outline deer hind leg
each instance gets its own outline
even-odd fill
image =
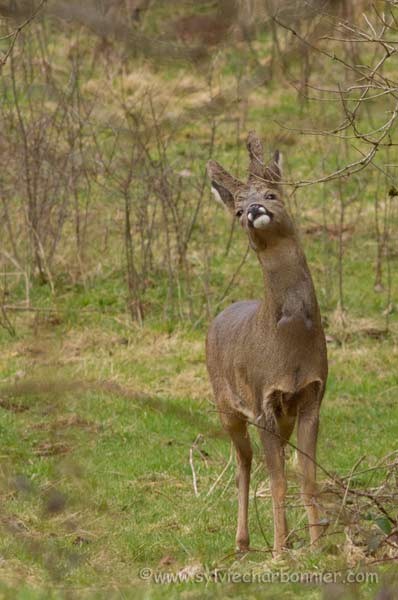
[[[309,526],[311,544],[315,544],[323,532],[323,528],[319,521],[319,513],[317,503],[316,472],[316,450],[319,421],[320,397],[319,388],[319,384],[315,383],[310,385],[301,392],[298,404],[298,421],[297,440],[298,454],[297,458],[301,479],[301,492],[303,501],[307,514]]]
[[[285,507],[285,499],[287,487],[286,481],[284,451],[285,440],[290,436],[293,427],[291,423],[284,433],[287,438],[283,437],[278,424],[278,419],[271,408],[266,410],[261,424],[260,435],[264,450],[266,464],[269,474],[273,508],[274,532],[274,554],[279,555],[286,546],[287,534],[287,525]]]
[[[252,450],[246,421],[244,417],[231,415],[226,418],[226,415],[222,415],[222,420],[224,427],[230,435],[236,451],[237,463],[237,473],[236,482],[238,490],[238,518],[236,538],[237,549],[242,552],[247,551],[249,547],[248,514],[249,491],[252,459]]]

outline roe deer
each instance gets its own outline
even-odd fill
[[[247,426],[251,422],[258,426],[270,479],[274,522],[274,554],[279,554],[286,545],[287,529],[284,504],[286,491],[286,480],[284,468],[284,447],[291,435],[297,418],[298,465],[301,473],[301,493],[308,517],[311,543],[315,543],[324,530],[319,520],[316,496],[316,466],[315,459],[320,406],[327,378],[327,351],[318,305],[310,272],[294,226],[282,200],[281,179],[281,158],[278,150],[268,166],[264,165],[262,143],[254,132],[250,132],[247,140],[250,162],[247,184],[228,174],[216,161],[209,161],[207,167],[213,192],[239,222],[248,235],[250,246],[257,254],[264,277],[265,297],[260,301],[236,302],[219,314],[209,328],[206,345],[207,366],[221,422],[232,439],[237,454],[238,518],[236,540],[238,551],[249,550],[248,515],[248,502],[252,452]]]

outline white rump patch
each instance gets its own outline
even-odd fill
[[[267,227],[271,221],[271,219],[268,214],[264,214],[257,218],[256,218],[254,222],[253,221],[254,228],[259,229],[263,229],[267,228]]]

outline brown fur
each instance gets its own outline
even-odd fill
[[[243,183],[231,176],[216,161],[208,161],[208,171],[213,186],[230,212],[235,215],[248,235],[250,244],[259,259],[265,286],[264,300],[237,302],[218,315],[209,328],[206,347],[207,366],[222,424],[231,437],[236,449],[238,468],[238,525],[236,538],[238,549],[245,552],[250,546],[247,520],[250,473],[252,454],[247,426],[249,421],[258,425],[270,478],[274,518],[274,552],[279,553],[286,546],[287,530],[284,505],[286,489],[283,448],[290,437],[297,420],[298,458],[302,479],[302,494],[309,520],[311,542],[315,543],[322,533],[316,500],[315,467],[315,456],[320,406],[327,378],[327,359],[325,338],[312,279],[295,228],[282,200],[280,156],[278,152],[269,166],[264,165],[262,144],[253,131],[248,138],[250,162],[248,183]],[[248,218],[263,214],[264,208],[272,221],[262,229],[256,229]]]

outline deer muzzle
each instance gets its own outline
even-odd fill
[[[251,204],[248,208],[247,212],[248,226],[258,229],[266,229],[271,222],[272,218],[272,213],[263,206],[259,204]]]

